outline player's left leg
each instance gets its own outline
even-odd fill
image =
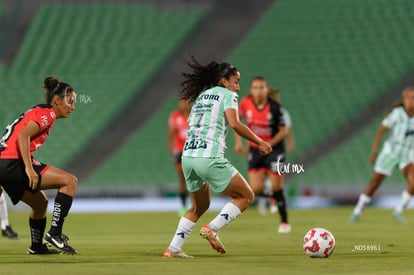
[[[405,178],[406,178],[407,184],[407,188],[403,192],[402,191],[400,204],[396,207],[393,213],[393,217],[398,221],[403,223],[405,220],[403,216],[403,212],[405,208],[406,209],[411,198],[414,193],[414,163],[409,163],[411,164],[406,165],[401,171]]]
[[[280,216],[281,222],[279,226],[278,231],[280,233],[290,233],[291,229],[291,227],[289,223],[288,224],[287,207],[287,203],[283,188],[284,186],[283,179],[284,181],[284,176],[282,175],[277,174],[271,171],[268,172],[268,177],[272,184],[273,192],[273,193],[272,197],[276,200],[277,204],[278,211]]]
[[[43,190],[48,189],[58,189],[58,192],[55,198],[54,206],[53,210],[51,227],[44,239],[56,247],[68,253],[76,254],[76,250],[66,243],[69,239],[66,235],[62,234],[63,223],[71,208],[73,199],[77,186],[77,178],[73,175],[60,169],[53,167],[49,167],[42,175],[41,184],[40,188]]]
[[[2,235],[11,239],[15,239],[19,236],[18,235],[17,233],[13,231],[9,223],[8,214],[7,204],[6,202],[4,193],[2,188],[0,186],[0,213],[1,227]]]

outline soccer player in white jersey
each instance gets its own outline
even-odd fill
[[[356,206],[350,218],[350,222],[354,222],[358,220],[365,205],[371,201],[372,196],[386,176],[390,176],[394,167],[398,166],[407,181],[407,188],[402,192],[400,204],[395,209],[393,213],[394,219],[400,222],[404,222],[403,211],[407,206],[411,197],[414,193],[414,87],[408,87],[403,90],[401,102],[394,107],[388,114],[383,121],[375,137],[372,148],[372,154],[370,158],[370,163],[375,164],[374,173],[369,184],[365,190],[360,196]],[[389,130],[392,130],[381,151],[377,158],[377,153],[382,136]]]
[[[183,73],[184,80],[181,84],[183,88],[180,97],[194,103],[188,120],[189,124],[182,159],[182,166],[186,181],[186,185],[191,197],[192,206],[180,220],[176,231],[170,244],[163,254],[164,258],[192,258],[182,251],[182,246],[191,233],[196,223],[209,207],[210,203],[210,187],[214,192],[223,194],[232,197],[232,201],[226,204],[218,215],[208,224],[202,227],[200,231],[200,236],[208,241],[214,250],[222,254],[227,253],[218,236],[218,232],[243,212],[254,200],[254,193],[244,178],[230,163],[224,156],[226,145],[226,134],[228,125],[232,128],[241,136],[258,144],[260,152],[266,155],[272,151],[272,147],[257,136],[245,125],[240,122],[238,112],[238,97],[240,74],[236,68],[227,63],[218,63],[213,61],[206,65],[202,65],[193,58],[187,63],[192,72]]]

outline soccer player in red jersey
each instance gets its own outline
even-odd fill
[[[169,117],[168,124],[168,150],[172,155],[174,159],[176,169],[178,174],[179,182],[179,196],[182,204],[182,208],[179,212],[180,216],[184,215],[187,210],[186,204],[187,196],[187,192],[185,180],[184,175],[182,170],[181,159],[183,148],[185,143],[188,125],[188,121],[187,120],[191,110],[190,103],[186,100],[180,99],[178,102],[178,109],[172,112]]]
[[[263,196],[264,184],[265,175],[269,178],[272,184],[273,193],[272,197],[276,200],[281,220],[278,230],[279,233],[288,233],[292,230],[287,217],[287,205],[283,189],[283,174],[281,173],[285,158],[285,151],[284,140],[287,134],[284,118],[281,109],[281,105],[269,97],[269,88],[265,78],[258,76],[252,79],[250,85],[250,95],[242,99],[240,103],[240,116],[246,120],[249,127],[258,136],[272,145],[273,150],[271,154],[265,156],[260,154],[257,148],[257,144],[249,143],[248,167],[249,182],[255,194]],[[243,154],[243,145],[240,137],[236,134],[236,140],[235,149],[237,153]]]
[[[28,250],[28,254],[58,254],[62,252],[76,254],[76,250],[67,243],[68,237],[62,233],[63,222],[71,207],[73,198],[77,185],[77,178],[71,174],[62,170],[39,162],[34,160],[33,152],[41,147],[48,137],[55,120],[59,118],[67,118],[75,108],[76,95],[72,86],[53,77],[47,77],[44,81],[46,104],[37,105],[23,113],[7,126],[5,132],[0,140],[0,183],[15,205],[21,200],[31,207],[29,222],[31,237],[31,245]],[[58,189],[54,204],[51,226],[45,237],[46,241],[56,247],[59,251],[48,248],[42,241],[46,225],[46,213],[48,200],[43,190],[47,189]]]

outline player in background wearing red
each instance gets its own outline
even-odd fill
[[[2,236],[7,237],[11,239],[15,239],[19,236],[18,235],[17,233],[13,231],[9,223],[7,205],[4,193],[2,188],[0,186],[0,216],[1,226]]]
[[[31,207],[29,222],[32,243],[28,250],[28,254],[58,254],[62,252],[76,254],[76,250],[67,243],[68,237],[62,233],[63,222],[71,207],[73,198],[77,185],[77,178],[71,174],[62,170],[39,162],[34,160],[33,152],[41,147],[47,139],[55,120],[59,118],[66,118],[74,111],[76,95],[73,88],[68,84],[53,77],[47,77],[44,81],[46,103],[35,106],[22,114],[6,127],[6,131],[0,141],[0,183],[15,205],[21,200]],[[50,229],[44,239],[61,251],[50,249],[42,241],[46,225],[46,212],[48,204],[48,199],[43,191],[47,189],[58,189],[55,199]],[[65,144],[62,144],[62,150],[65,150]]]
[[[293,132],[292,127],[292,120],[290,114],[287,109],[282,106],[281,111],[284,118],[287,134],[285,139],[286,143],[286,153],[289,154],[293,153],[295,148],[295,144]],[[272,196],[271,198],[272,190],[272,185],[268,178],[266,178],[265,183],[265,188],[264,193],[270,196],[269,200],[270,208],[270,213],[275,215],[278,211],[276,201]],[[258,197],[258,206],[259,212],[264,216],[267,212],[267,205],[268,199],[265,197]],[[273,89],[269,87],[269,97],[277,102],[281,105],[281,91],[277,89]]]
[[[182,170],[181,159],[183,148],[185,143],[188,125],[188,121],[187,120],[191,110],[191,106],[187,100],[180,99],[178,102],[178,109],[172,112],[169,117],[168,124],[168,139],[167,137],[168,150],[173,157],[178,176],[179,182],[179,196],[181,203],[181,209],[179,212],[179,216],[183,215],[187,212],[187,208],[186,201],[188,195],[184,175]]]
[[[271,180],[273,193],[272,197],[276,200],[281,220],[278,230],[279,233],[289,233],[291,230],[291,226],[288,222],[287,211],[287,205],[283,189],[283,176],[280,172],[285,160],[285,149],[283,141],[287,134],[284,118],[282,114],[280,104],[269,97],[269,88],[264,77],[258,76],[252,79],[250,83],[250,95],[242,99],[240,103],[240,116],[247,120],[248,127],[257,135],[264,140],[270,143],[273,149],[272,153],[266,156],[259,154],[256,143],[249,143],[249,150],[248,163],[249,169],[248,174],[249,178],[249,182],[255,194],[261,196],[267,196],[263,193],[264,189],[264,180],[266,176]],[[241,138],[236,134],[236,138],[235,149],[237,153],[243,154],[243,146]]]

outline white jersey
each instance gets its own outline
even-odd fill
[[[292,128],[292,122],[291,117],[288,111],[283,107],[281,107],[281,111],[284,118],[285,126],[288,128]]]
[[[414,144],[414,117],[409,117],[404,108],[401,106],[393,109],[386,117],[382,122],[382,125],[390,129],[391,132],[384,144],[383,150],[397,158],[403,158],[408,157],[413,154]]]
[[[227,124],[224,111],[231,108],[238,110],[238,95],[223,87],[218,86],[202,92],[193,104],[190,115],[188,119],[188,126],[186,140],[183,151],[183,156],[211,158],[224,157],[224,154],[226,146],[226,140]]]

